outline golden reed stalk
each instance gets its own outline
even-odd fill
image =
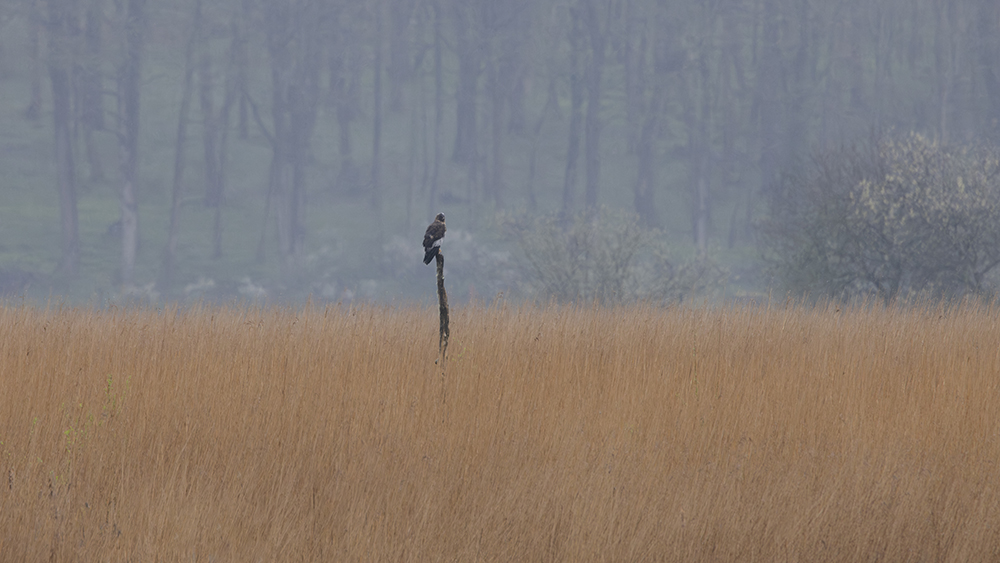
[[[434,316],[429,309],[376,307],[284,309],[93,310],[15,306],[0,309],[0,559],[7,561],[300,561],[748,561],[988,561],[1000,551],[1000,318],[996,308],[976,305],[903,309],[817,307],[676,308],[472,307],[453,309],[448,378],[440,380],[433,340]]]

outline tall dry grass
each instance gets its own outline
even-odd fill
[[[451,354],[443,372],[437,364],[437,311],[372,307],[294,310],[213,308],[160,312],[7,307],[0,311],[0,558],[4,561],[596,561],[986,561],[1000,558],[1000,311],[987,307],[837,310],[834,306],[712,309],[465,308],[453,311]]]

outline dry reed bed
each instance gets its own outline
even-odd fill
[[[996,560],[1000,553],[1000,312],[988,307],[839,310],[834,306],[709,309],[464,308],[453,311],[450,358],[444,371],[436,364],[437,311],[371,307],[294,310],[205,308],[182,311],[0,308],[0,559],[7,561],[260,561],[303,560],[666,561],[787,560],[830,561]]]

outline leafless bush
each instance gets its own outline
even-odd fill
[[[634,215],[602,208],[594,214],[580,213],[568,221],[552,216],[533,219],[507,220],[506,225],[520,246],[526,287],[529,293],[563,302],[594,302],[613,304],[637,301],[657,301],[678,302],[694,295],[707,293],[720,287],[726,273],[708,257],[700,257],[685,261],[674,258],[659,232],[641,227]]]

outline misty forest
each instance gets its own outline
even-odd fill
[[[434,300],[434,271],[421,263],[423,231],[439,211],[447,215],[448,284],[456,302],[505,296],[529,299],[677,302],[706,298],[746,299],[776,291],[833,298],[993,295],[1000,251],[1000,2],[983,0],[0,0],[0,293],[9,298],[60,299],[83,303],[257,300]]]

